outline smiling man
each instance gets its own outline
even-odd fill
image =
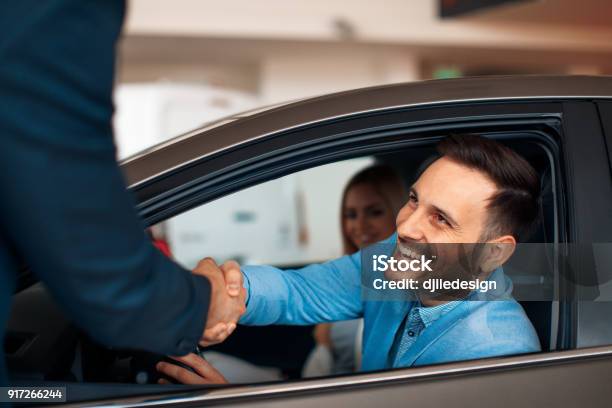
[[[363,292],[362,254],[358,253],[321,264],[311,265],[299,270],[284,271],[268,266],[244,266],[241,272],[235,263],[223,268],[227,281],[237,283],[242,280],[248,294],[246,312],[239,322],[250,325],[289,324],[311,324],[364,317],[362,370],[369,370],[430,364],[540,351],[537,334],[522,308],[511,296],[512,284],[500,268],[513,253],[517,242],[525,237],[536,223],[540,190],[537,173],[522,157],[500,143],[474,135],[450,136],[437,145],[440,157],[425,169],[411,188],[408,201],[396,217],[397,232],[381,245],[392,245],[392,255],[401,260],[432,259],[433,272],[424,270],[407,274],[391,268],[384,273],[385,280],[396,281],[409,277],[417,282],[417,289],[401,291],[407,296],[402,300],[369,299]],[[477,280],[496,283],[484,297],[480,291],[463,287],[434,290],[423,289],[424,279],[433,277],[442,280],[455,276],[468,283]]]

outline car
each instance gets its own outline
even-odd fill
[[[358,89],[259,109],[219,120],[125,159],[121,165],[141,218],[147,227],[163,223],[260,185],[305,171],[365,157],[393,166],[407,178],[417,172],[421,162],[431,156],[434,143],[450,133],[476,133],[512,146],[533,164],[540,176],[543,191],[540,225],[532,240],[537,251],[545,246],[547,255],[529,257],[536,279],[518,276],[515,286],[525,296],[519,300],[538,333],[543,352],[528,354],[308,379],[296,375],[312,343],[309,327],[243,328],[215,349],[263,363],[276,360],[289,380],[279,382],[207,386],[137,384],[147,382],[157,356],[138,351],[114,350],[97,344],[76,328],[56,305],[43,285],[24,267],[20,275],[4,347],[13,384],[67,385],[68,404],[101,406],[199,406],[223,404],[239,406],[418,406],[609,406],[612,394],[608,381],[612,363],[612,185],[612,77],[564,76],[510,76],[435,80]]]

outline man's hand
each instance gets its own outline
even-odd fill
[[[182,357],[174,356],[169,357],[186,365],[194,369],[195,373],[177,365],[166,362],[160,362],[156,365],[156,369],[162,374],[183,384],[226,384],[227,382],[223,375],[204,359],[196,354],[191,353]],[[161,384],[170,384],[168,380],[162,378],[158,382]]]
[[[219,268],[211,257],[201,260],[193,271],[193,273],[207,277],[211,285],[211,299],[209,307],[206,326],[202,337],[199,345],[206,346],[222,342],[233,332],[240,317],[245,311],[246,292],[242,286],[242,275],[239,265],[233,261],[228,261]]]
[[[313,332],[313,336],[317,344],[325,346],[331,349],[332,345],[331,334],[331,323],[321,323],[316,325]]]

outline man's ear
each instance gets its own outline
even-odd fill
[[[485,251],[481,265],[484,272],[491,272],[502,265],[511,257],[515,250],[516,246],[516,241],[514,237],[510,235],[505,235],[485,243]]]

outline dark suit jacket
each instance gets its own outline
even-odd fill
[[[113,108],[111,95],[115,58],[115,47],[122,25],[125,5],[122,0],[21,0],[1,2],[0,7],[0,332],[3,337],[15,284],[17,259],[24,259],[38,278],[46,284],[58,302],[73,319],[96,339],[109,345],[146,349],[163,354],[184,354],[193,349],[201,335],[207,313],[210,291],[208,279],[190,274],[160,254],[146,237],[116,162],[111,123]],[[0,355],[0,383],[7,382],[4,356]]]

